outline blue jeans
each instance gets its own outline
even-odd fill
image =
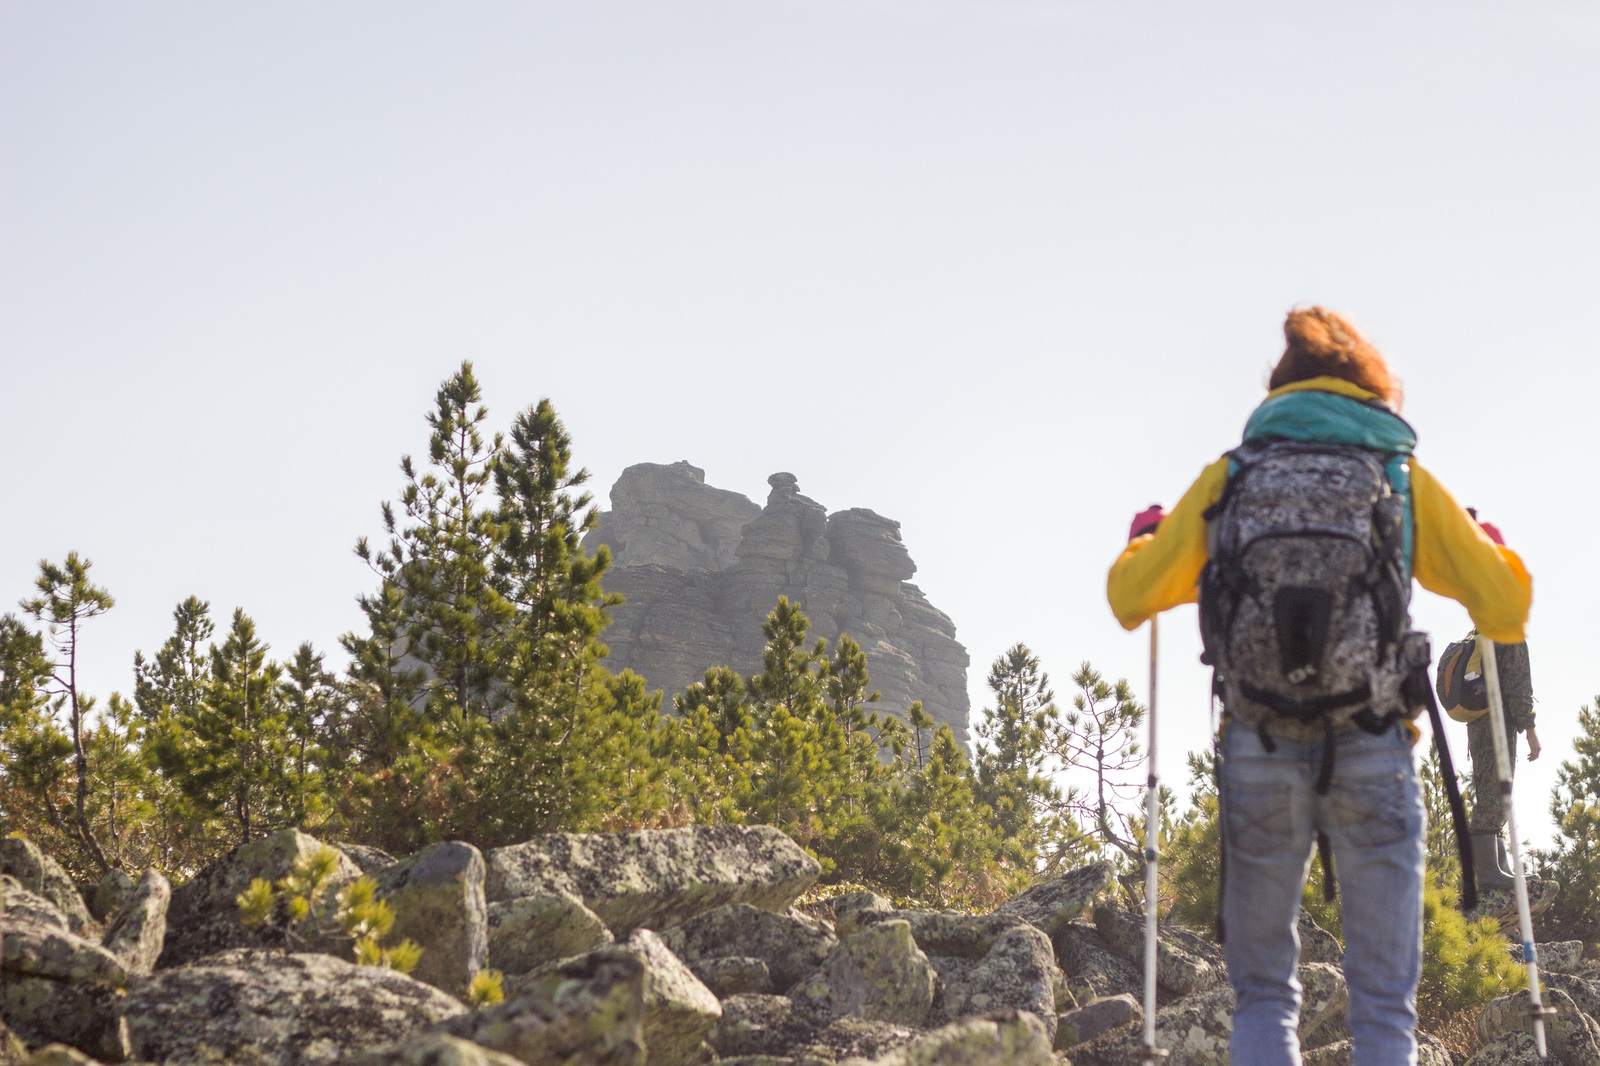
[[[1423,799],[1409,741],[1399,725],[1379,737],[1357,729],[1336,738],[1334,774],[1328,795],[1318,796],[1314,787],[1324,746],[1275,738],[1276,752],[1267,752],[1253,730],[1232,722],[1224,730],[1221,793],[1226,868],[1222,907],[1227,967],[1236,998],[1230,1053],[1232,1062],[1246,1066],[1299,1066],[1298,1019],[1302,991],[1296,975],[1299,946],[1296,921],[1318,831],[1328,834],[1334,854],[1345,939],[1344,974],[1350,990],[1349,1021],[1353,1039],[1352,1066],[1413,1066],[1416,1062],[1416,987],[1420,976],[1425,828]]]

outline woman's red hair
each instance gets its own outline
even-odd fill
[[[1321,376],[1331,376],[1348,381],[1376,395],[1398,411],[1403,398],[1402,389],[1383,357],[1346,318],[1321,307],[1290,311],[1284,323],[1284,331],[1287,343],[1284,353],[1269,377],[1269,389]]]

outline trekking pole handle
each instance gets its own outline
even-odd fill
[[[1512,797],[1513,779],[1506,728],[1503,695],[1500,681],[1495,643],[1480,633],[1477,638],[1483,672],[1488,692],[1491,733],[1495,750],[1497,774],[1505,801],[1506,821],[1513,867],[1513,884],[1528,980],[1528,988],[1537,1054],[1540,1059],[1548,1058],[1544,1025],[1547,1009],[1543,1007],[1525,875]]]

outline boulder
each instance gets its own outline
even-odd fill
[[[1305,1053],[1303,1057],[1303,1066],[1351,1066],[1353,1049],[1351,1040],[1347,1038],[1340,1041]],[[1417,1032],[1418,1048],[1417,1066],[1454,1066],[1456,1059],[1443,1043],[1425,1033]],[[1550,1066],[1546,1063],[1540,1066]]]
[[[488,964],[507,974],[523,974],[560,959],[569,958],[611,943],[614,939],[604,922],[571,893],[556,891],[487,904],[486,913]]]
[[[921,1025],[926,1018],[934,998],[937,976],[926,955],[915,945],[908,921],[895,920],[877,923],[838,943],[829,953],[819,970],[796,985],[790,994],[797,1004],[834,1016],[849,1015],[901,1025]]]
[[[78,1049],[59,1043],[53,1043],[41,1048],[30,1056],[18,1060],[28,1066],[95,1066],[97,1061]],[[6,1061],[0,1057],[0,1062]]]
[[[818,878],[820,865],[784,833],[770,826],[709,825],[676,829],[600,834],[552,834],[518,845],[495,849],[488,854],[487,898],[493,902],[562,890],[578,897],[620,938],[638,927],[667,929],[725,904],[746,903],[770,911],[783,911]]]
[[[720,1000],[733,995],[752,994],[770,994],[774,987],[767,964],[763,959],[746,956],[723,956],[699,960],[690,967],[695,976]]]
[[[0,1066],[20,1066],[29,1057],[27,1047],[15,1033],[7,1027],[3,1020],[0,1020]]]
[[[1053,1042],[1057,1023],[1054,974],[1056,967],[1050,939],[1039,929],[1030,925],[1018,925],[996,939],[986,956],[972,968],[964,980],[945,983],[941,1001],[944,1019],[954,1020],[1010,1008],[1031,1012],[1040,1018]]]
[[[390,935],[395,941],[407,937],[424,949],[412,976],[458,996],[464,993],[473,976],[487,966],[488,949],[486,908],[484,892],[485,862],[478,848],[460,841],[446,841],[373,872],[378,897],[388,902],[397,916]]]
[[[1297,925],[1300,942],[1300,952],[1299,959],[1300,963],[1319,962],[1342,965],[1343,957],[1343,949],[1336,937],[1318,925],[1309,913],[1302,909],[1298,913]]]
[[[1103,1034],[1128,1025],[1143,1025],[1143,1011],[1139,1001],[1131,993],[1102,998],[1059,1016],[1054,1042],[1054,1048],[1065,1051],[1077,1044],[1092,1041]]]
[[[129,1057],[131,1051],[128,1029],[119,1012],[119,996],[111,986],[103,984],[74,984],[12,972],[5,974],[0,996],[0,1015],[17,1036],[34,1045],[57,1043],[68,1044],[105,1062],[120,1062]]]
[[[1034,886],[1006,901],[993,913],[1026,921],[1040,928],[1053,938],[1070,922],[1084,911],[1098,894],[1112,882],[1113,868],[1109,862],[1097,862]]]
[[[1534,949],[1541,972],[1572,973],[1581,967],[1584,945],[1581,939],[1537,944]],[[1524,963],[1521,943],[1514,942],[1509,945],[1509,954],[1518,963]]]
[[[136,1057],[157,1062],[246,1061],[262,1066],[329,1063],[465,1013],[460,1002],[436,988],[390,969],[357,965],[333,956],[254,949],[234,949],[179,968],[162,970],[134,985],[121,1007]]]
[[[1012,1010],[956,1022],[922,1036],[904,1046],[872,1060],[854,1059],[845,1060],[846,1066],[1054,1066],[1056,1061],[1044,1026],[1038,1017],[1028,1012]]]
[[[286,829],[237,847],[173,891],[167,914],[167,932],[162,953],[156,964],[158,969],[178,966],[234,948],[285,947],[283,932],[269,925],[255,930],[242,924],[236,897],[247,890],[255,877],[275,881],[289,874],[296,860],[325,846],[320,840],[293,829]],[[340,852],[337,882],[342,883],[361,877],[361,870]]]
[[[1519,916],[1514,893],[1510,889],[1488,890],[1480,888],[1478,908],[1467,916],[1473,920],[1487,916],[1497,918],[1502,933],[1515,942],[1518,937]],[[1530,877],[1525,880],[1531,915],[1536,917],[1550,907],[1561,895],[1561,886],[1553,880]]]
[[[1225,965],[1221,952],[1213,945],[1191,931],[1170,924],[1160,928],[1157,943],[1157,982],[1177,996],[1183,996],[1217,987],[1225,982]],[[1142,974],[1144,965],[1145,933],[1144,921],[1113,906],[1099,905],[1092,912],[1093,921],[1103,940],[1110,949],[1133,964]]]
[[[365,874],[375,873],[384,867],[393,865],[397,862],[396,858],[380,848],[344,841],[333,844]]]
[[[774,1055],[786,1052],[793,1042],[792,1038],[794,1017],[793,1005],[787,997],[777,995],[739,994],[723,999],[722,1015],[710,1034],[710,1041],[718,1055],[724,1058],[758,1055]]]
[[[151,974],[163,948],[166,931],[166,920],[172,892],[170,882],[154,868],[148,870],[124,897],[122,906],[113,916],[101,943],[105,949],[120,959],[130,974],[143,976]]]
[[[1,931],[4,940],[0,944],[0,969],[9,974],[34,976],[72,984],[102,984],[118,988],[125,986],[129,978],[128,970],[120,959],[99,945],[56,926],[15,919],[9,913]]]
[[[1056,955],[1067,977],[1069,986],[1089,1000],[1127,993],[1133,994],[1142,1001],[1143,989],[1143,974],[1132,963],[1110,951],[1094,926],[1087,921],[1079,920],[1067,924],[1053,939]]]
[[[134,890],[135,882],[127,872],[117,868],[112,868],[104,873],[92,892],[84,895],[90,911],[96,921],[105,922],[114,917],[124,906]]]
[[[433,1032],[455,1036],[511,1056],[530,1066],[644,1066],[647,1057],[642,1029],[646,972],[640,957],[617,944],[551,965],[532,977],[516,996],[501,1004],[450,1019],[433,1027]]]
[[[801,1066],[820,1066],[850,1059],[875,1059],[907,1045],[924,1033],[921,1028],[855,1016],[835,1018],[819,1029],[809,1030],[805,1040],[792,1048],[790,1052]]]
[[[1157,1011],[1156,1026],[1156,1045],[1169,1051],[1167,1062],[1187,1066],[1227,1066],[1234,996],[1231,988],[1225,986],[1182,999]],[[1143,1061],[1143,1030],[1124,1027],[1072,1048],[1069,1056],[1074,1066],[1140,1066]]]
[[[786,991],[800,978],[817,969],[838,940],[820,921],[795,912],[775,913],[745,904],[732,904],[706,912],[661,934],[662,940],[673,953],[693,967],[706,960],[735,953],[764,961],[774,990]]]
[[[638,929],[630,936],[624,948],[640,960],[644,968],[643,1017],[643,1037],[652,1066],[683,1066],[710,1057],[705,1039],[722,1014],[717,997],[650,930]]]
[[[14,877],[22,888],[46,899],[63,913],[71,932],[82,934],[94,926],[94,921],[82,896],[61,865],[30,841],[17,837],[0,838],[0,873]]]
[[[1546,973],[1541,971],[1541,987],[1560,989],[1571,998],[1579,1010],[1593,1018],[1600,1019],[1600,981],[1561,973]]]
[[[1347,1020],[1349,992],[1341,967],[1332,964],[1311,962],[1298,966],[1298,975],[1302,988],[1302,1001],[1298,1034],[1302,1049],[1312,1049],[1350,1038]]]
[[[1573,998],[1559,986],[1541,988],[1543,1003],[1558,1013],[1546,1026],[1547,1044],[1561,1063],[1576,1066],[1597,1066],[1600,1062],[1600,1026],[1574,1002]],[[1493,1000],[1480,1011],[1476,1025],[1479,1037],[1487,1049],[1514,1034],[1533,1034],[1530,1001],[1526,990]]]
[[[1013,915],[997,913],[976,915],[953,911],[913,910],[891,910],[880,912],[863,912],[858,919],[861,927],[885,920],[900,919],[909,921],[915,941],[927,954],[977,959],[985,957],[998,939],[1011,930],[1028,923]]]
[[[47,898],[24,888],[16,879],[7,875],[0,875],[0,902],[4,908],[4,916],[7,921],[18,921],[70,931],[70,924],[65,914]]]
[[[520,1061],[510,1056],[459,1038],[437,1033],[423,1033],[400,1042],[349,1057],[341,1061],[341,1066],[520,1066]]]
[[[1538,1059],[1534,1037],[1530,1034],[1517,1032],[1505,1035],[1484,1046],[1467,1060],[1465,1066],[1545,1066],[1550,1061]]]
[[[896,910],[888,899],[869,891],[856,891],[831,897],[829,901],[834,920],[836,937],[843,938],[858,932],[877,915],[890,915]]]

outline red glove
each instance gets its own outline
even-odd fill
[[[1501,533],[1496,526],[1486,521],[1479,521],[1480,528],[1498,545],[1504,546],[1505,542]]]
[[[1160,504],[1154,504],[1136,515],[1130,527],[1129,537],[1130,541],[1142,535],[1155,532],[1166,513]]]

